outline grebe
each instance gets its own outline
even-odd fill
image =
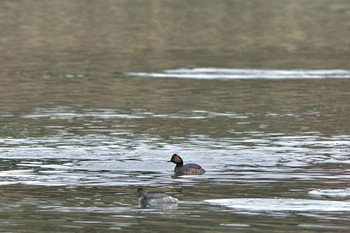
[[[174,154],[169,162],[172,162],[176,164],[174,171],[176,174],[183,175],[200,175],[204,173],[205,173],[205,171],[200,165],[192,163],[187,164],[183,164],[183,160],[182,159],[179,155],[175,154]]]
[[[148,194],[143,188],[138,188],[137,193],[140,198],[139,201],[141,206],[145,207],[150,206],[160,206],[173,205],[178,203],[178,199],[166,194],[160,193],[152,193]]]

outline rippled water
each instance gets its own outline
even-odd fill
[[[161,73],[127,73],[127,75],[134,76],[148,77],[163,78],[178,78],[201,79],[222,79],[226,80],[265,79],[309,79],[332,78],[350,78],[350,71],[344,70],[307,70],[303,69],[297,70],[276,70],[266,69],[262,70],[254,69],[234,69],[212,68],[197,68],[187,69],[181,68],[183,69],[166,70]]]
[[[278,1],[158,1],[51,1],[47,2],[33,1],[0,1],[2,38],[0,42],[0,227],[1,232],[269,232],[348,232],[350,225],[350,158],[350,80],[348,15],[349,5],[347,1]],[[167,193],[179,199],[177,207],[141,208],[136,195],[137,187],[144,187],[147,191]],[[167,162],[174,153],[181,155],[185,162],[198,163],[207,171],[199,176],[174,176],[174,164]]]
[[[42,125],[43,136],[30,137],[2,138],[0,151],[2,159],[0,172],[3,202],[2,211],[20,214],[25,207],[32,215],[28,218],[41,219],[45,216],[67,216],[54,220],[50,223],[57,231],[89,227],[108,230],[123,229],[133,231],[141,227],[152,227],[164,221],[180,222],[179,229],[196,231],[211,225],[211,230],[222,231],[237,229],[249,232],[253,229],[259,229],[264,222],[276,223],[288,221],[291,226],[284,229],[293,229],[293,225],[305,230],[320,229],[347,229],[350,194],[346,188],[350,179],[349,166],[349,135],[339,135],[327,136],[317,132],[301,132],[292,134],[279,132],[266,132],[268,125],[260,126],[258,130],[251,130],[251,124],[257,116],[250,114],[196,110],[169,114],[138,110],[129,112],[115,109],[80,109],[56,107],[58,108],[40,108],[18,116],[3,113],[2,117],[8,120],[24,121]],[[226,128],[222,136],[194,133],[189,135],[169,137],[155,136],[154,132],[162,130],[156,125],[163,121],[171,121],[180,128],[181,124],[194,125],[202,121],[219,126],[218,122],[229,121],[232,128]],[[155,192],[166,192],[177,197],[181,201],[176,209],[139,209],[135,190],[141,186]],[[200,163],[207,171],[204,175],[196,176],[173,177],[173,165],[166,162],[174,152],[181,154],[185,161]],[[20,220],[13,219],[2,226],[6,228],[29,227]],[[152,124],[154,128],[149,132],[139,132],[143,123]],[[247,130],[235,131],[235,124]],[[204,218],[206,223],[199,221],[198,217]],[[307,223],[298,223],[300,217]],[[189,226],[183,225],[181,221],[187,221]],[[158,214],[166,212],[161,219]],[[277,114],[273,118],[285,117]],[[66,222],[62,227],[60,221]],[[291,119],[299,118],[291,115]],[[46,223],[38,223],[44,227]],[[121,124],[120,120],[127,121]]]

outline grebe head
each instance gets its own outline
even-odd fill
[[[143,188],[138,188],[137,191],[137,195],[140,197],[142,197],[146,195],[147,194]]]
[[[179,155],[175,154],[174,154],[171,159],[171,160],[167,162],[172,162],[178,165],[183,165],[183,161],[181,157]]]

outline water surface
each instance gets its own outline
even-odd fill
[[[47,2],[29,1],[22,2],[4,1],[0,2],[2,37],[0,41],[0,174],[0,231],[9,232],[185,232],[347,232],[349,228],[350,131],[349,28],[349,5],[347,1],[310,0],[286,1],[144,1],[60,1]],[[181,200],[177,208],[140,208],[135,192],[141,186],[151,192],[165,192]],[[200,176],[173,176],[174,164],[167,163],[173,153],[179,153],[185,161],[201,164],[207,172]]]

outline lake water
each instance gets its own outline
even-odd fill
[[[56,0],[46,1],[0,1],[1,52],[0,57],[0,232],[280,232],[349,232],[350,226],[350,40],[349,1],[311,0],[283,1],[277,0],[255,1],[213,1],[209,0],[175,1],[154,0],[150,1],[80,1]],[[169,193],[181,202],[174,208],[140,208],[136,194],[138,186],[152,192]],[[174,164],[167,162],[175,152],[181,155],[185,162],[199,163],[207,172],[199,176],[173,176]]]

